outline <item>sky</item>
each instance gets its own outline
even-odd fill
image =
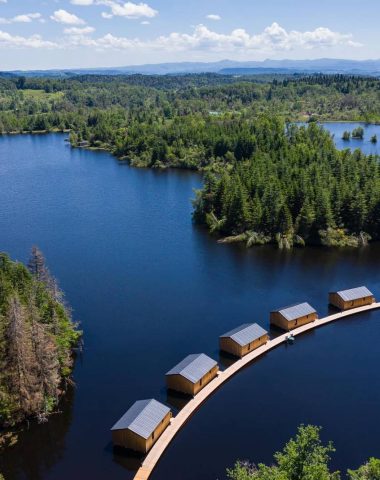
[[[107,67],[183,61],[216,61],[224,59],[242,60],[335,58],[358,59],[380,59],[380,32],[378,25],[380,14],[380,0],[258,0],[150,0],[139,2],[120,0],[0,0],[0,70]]]

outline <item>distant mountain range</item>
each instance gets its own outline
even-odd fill
[[[152,75],[206,73],[216,73],[228,75],[240,75],[274,74],[279,73],[283,74],[306,73],[338,73],[380,76],[380,59],[374,60],[350,60],[325,58],[312,60],[280,60],[248,61],[243,62],[228,60],[204,63],[200,62],[187,62],[152,64],[107,68],[37,70],[1,72],[0,76],[38,76],[61,77],[90,74],[97,75],[120,75],[143,74]]]

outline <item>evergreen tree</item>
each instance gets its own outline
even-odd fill
[[[80,336],[65,307],[51,291],[50,276],[40,251],[34,247],[29,267],[35,273],[31,274],[21,263],[12,262],[6,254],[0,254],[0,427],[13,425],[34,414],[42,421],[56,404],[60,393],[65,389],[64,381],[70,374],[73,362],[72,351]]]

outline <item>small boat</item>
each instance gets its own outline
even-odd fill
[[[288,344],[293,344],[295,340],[295,338],[291,333],[286,339]]]

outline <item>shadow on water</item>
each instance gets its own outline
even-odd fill
[[[178,412],[184,408],[193,397],[189,395],[187,395],[183,393],[168,389],[166,395],[166,402],[167,404],[175,409],[175,410],[174,414]]]
[[[238,361],[239,359],[240,358],[227,352],[225,352],[221,350],[219,350],[219,364],[222,368],[222,370],[224,370],[228,368]]]
[[[112,451],[113,455],[113,462],[117,464],[126,470],[133,473],[137,471],[140,467],[145,457],[145,456],[136,452],[118,447],[113,447],[111,442],[107,447],[107,451]]]
[[[25,427],[20,433],[16,445],[7,449],[7,455],[0,455],[0,471],[6,479],[24,478],[28,480],[41,480],[45,478],[46,474],[58,461],[62,460],[65,450],[65,438],[72,421],[72,416],[75,393],[75,387],[70,386],[67,391],[65,396],[60,400],[58,412],[51,415],[48,422],[43,424],[38,424],[37,421],[30,421],[29,428]]]

